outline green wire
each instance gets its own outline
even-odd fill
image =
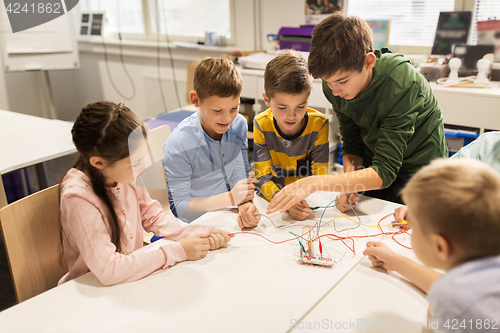
[[[321,229],[321,225],[323,217],[323,216],[328,208],[332,208],[338,205],[338,201],[336,199],[332,201],[325,207],[324,208],[323,212],[318,223],[318,227],[316,239],[317,238],[319,237],[319,230]],[[332,203],[335,203],[335,205],[331,206]]]
[[[324,209],[322,214],[318,223],[318,229],[316,237],[312,241],[313,241],[319,237],[319,232],[324,213],[325,213],[326,209],[335,207],[338,203],[339,202],[335,199],[329,203],[325,206],[317,206],[312,208],[312,210],[317,210],[315,209],[323,208]],[[289,233],[296,237],[303,251],[303,253],[307,253],[304,247],[299,238],[301,238],[307,242],[308,242],[312,240],[308,240],[303,237],[296,234],[290,231],[289,232]],[[332,206],[333,202],[334,203],[336,204]]]
[[[297,235],[292,232],[289,232],[296,237],[302,249],[304,254],[306,253],[306,251],[303,245],[300,240],[298,235]],[[299,236],[302,238],[304,237]]]
[[[314,211],[315,210],[317,210],[323,208],[325,209],[329,207],[327,206],[316,206],[310,209]]]

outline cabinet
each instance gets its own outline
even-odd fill
[[[492,89],[482,88],[467,88],[447,87],[441,86],[433,82],[431,86],[442,110],[443,118],[445,124],[468,127],[478,128],[482,134],[485,130],[500,130],[500,86],[499,82],[492,82]]]

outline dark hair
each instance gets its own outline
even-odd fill
[[[105,204],[108,209],[109,217],[109,225],[111,233],[111,241],[116,247],[116,252],[121,252],[121,227],[111,199],[108,192],[109,191],[105,185],[105,178],[100,171],[91,165],[89,159],[93,156],[98,156],[112,164],[130,155],[128,137],[136,128],[141,127],[145,136],[145,131],[144,124],[136,114],[121,103],[117,104],[110,102],[101,102],[88,103],[82,110],[75,122],[71,132],[73,137],[73,141],[79,153],[77,160],[72,167],[84,172],[90,178],[92,187],[95,193]]]
[[[314,78],[327,78],[338,73],[348,71],[356,71],[360,72],[362,70],[367,53],[374,51],[374,47],[371,30],[366,22],[356,17],[346,17],[340,11],[331,15],[318,24],[313,31],[310,52],[308,60],[309,71]]]
[[[196,92],[199,99],[202,100],[214,96],[225,97],[240,96],[242,89],[242,79],[240,73],[232,61],[226,58],[219,58],[213,57],[211,58],[205,58],[197,63],[194,74],[193,88]]]
[[[307,63],[298,51],[292,50],[286,50],[274,58],[266,65],[264,76],[264,89],[268,98],[272,98],[274,94],[280,92],[293,95],[299,94],[306,90],[310,91],[312,88],[312,78],[309,73]]]

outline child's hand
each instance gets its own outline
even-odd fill
[[[287,211],[293,206],[297,203],[303,200],[315,191],[318,190],[318,186],[315,182],[314,177],[307,177],[296,181],[282,188],[272,199],[267,208],[266,214],[269,214],[279,210],[282,212]]]
[[[297,203],[288,210],[292,218],[299,221],[303,221],[306,217],[314,213],[313,212],[311,208],[306,201],[307,200],[301,200],[301,201]]]
[[[367,255],[370,260],[375,267],[382,267],[388,271],[392,271],[397,270],[396,268],[397,264],[397,260],[400,256],[390,249],[384,244],[381,242],[368,242],[367,247],[363,253],[365,255]]]
[[[233,236],[234,238],[234,234],[231,235],[227,232],[226,231],[215,228],[213,228],[210,233],[209,236],[210,250],[214,250],[223,247],[228,243]]]
[[[394,214],[396,224],[393,225],[395,225],[401,227],[399,228],[403,228],[407,225],[405,224],[401,224],[402,222],[406,220],[406,216],[408,212],[408,210],[407,206],[403,206],[396,208]]]
[[[354,207],[355,207],[360,198],[358,194],[356,193],[351,194],[347,193],[341,193],[337,195],[336,200],[339,202],[336,206],[339,211],[344,212],[351,210],[349,203]]]
[[[257,226],[257,225],[261,218],[260,216],[253,216],[253,214],[255,214],[259,213],[259,212],[256,206],[251,202],[246,202],[238,207],[239,212],[238,217],[238,224],[240,228],[249,228]]]
[[[205,235],[196,235],[194,236],[185,238],[179,241],[183,247],[184,250],[187,256],[187,260],[198,260],[204,258],[207,254],[210,248],[209,237]]]
[[[238,181],[230,192],[234,201],[236,205],[252,200],[254,196],[255,184],[259,182],[251,173],[248,178]]]

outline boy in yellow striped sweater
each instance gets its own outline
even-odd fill
[[[306,62],[298,51],[286,50],[268,63],[265,70],[264,79],[264,100],[269,109],[254,118],[254,165],[256,177],[259,181],[257,186],[258,192],[269,201],[283,187],[297,180],[310,175],[327,175],[329,168],[329,125],[328,118],[323,114],[313,109],[307,107],[308,100],[312,86],[312,78],[309,73]],[[313,212],[304,199],[288,210],[291,216],[297,220],[303,220]]]

